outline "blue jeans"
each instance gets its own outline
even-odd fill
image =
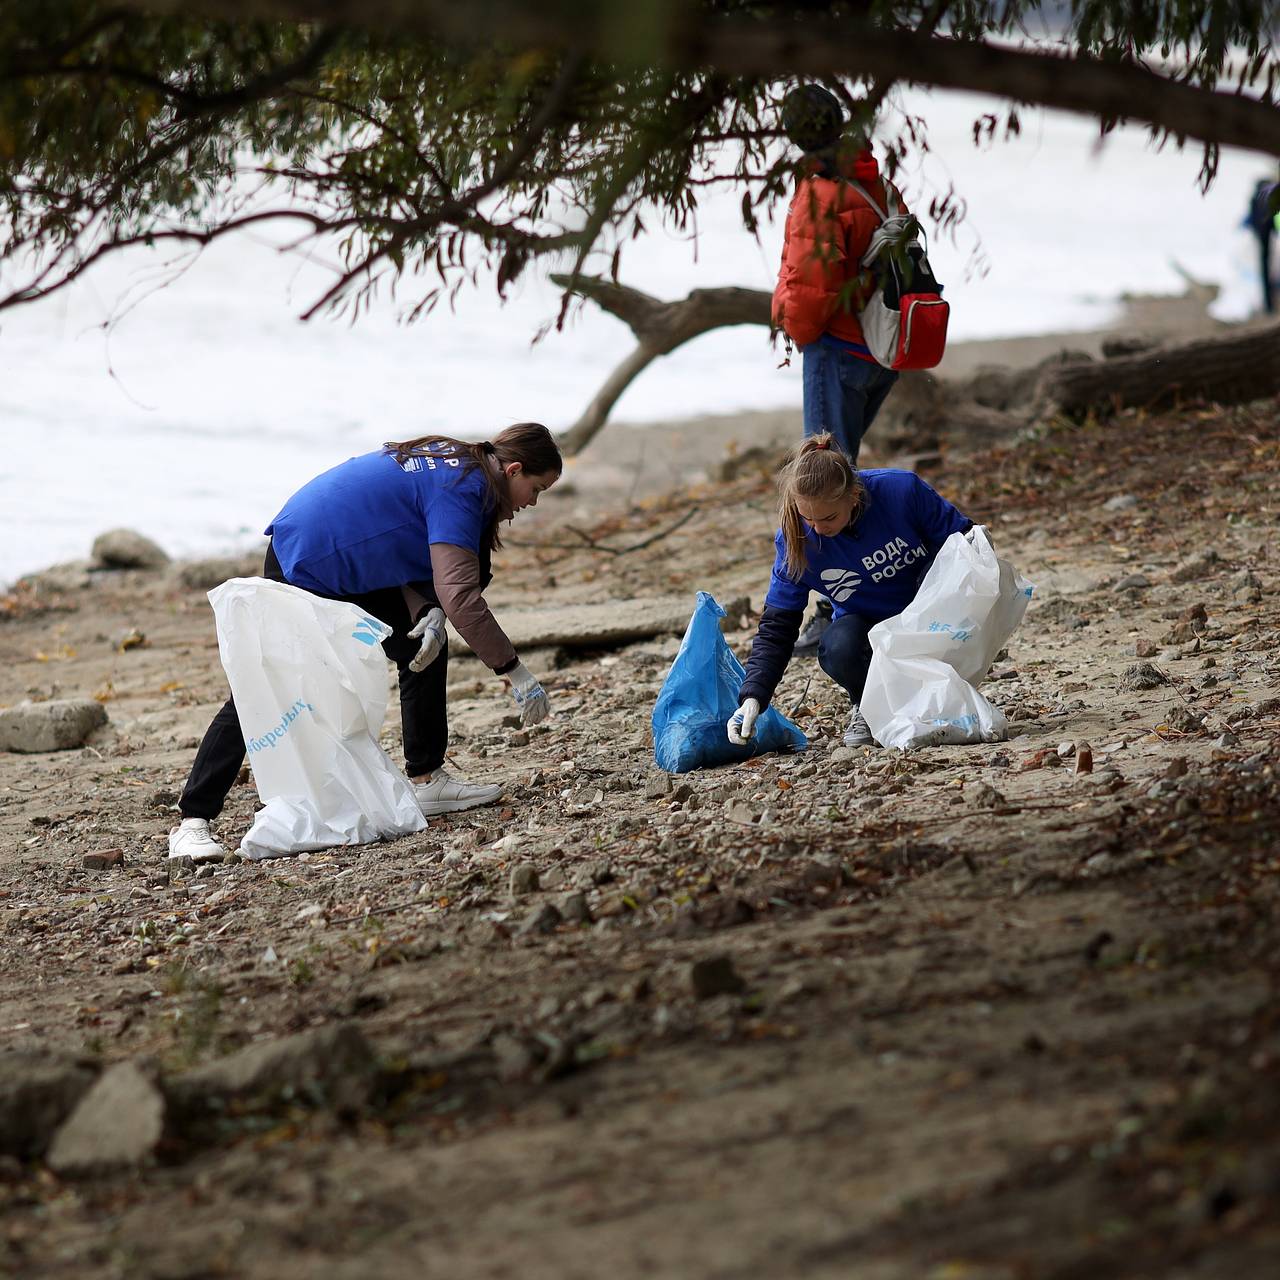
[[[837,341],[825,336],[803,348],[803,408],[804,434],[806,438],[822,432],[830,432],[844,453],[856,465],[861,440],[899,376],[896,372],[864,359],[844,349]]]
[[[853,705],[860,702],[872,655],[867,635],[872,623],[856,615],[850,614],[834,620],[822,635],[818,648],[818,661],[823,671],[846,690]]]

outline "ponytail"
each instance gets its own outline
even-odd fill
[[[798,582],[807,569],[806,528],[797,506],[797,498],[824,501],[841,501],[852,495],[855,499],[851,520],[860,516],[865,506],[865,490],[855,468],[827,432],[807,438],[793,454],[779,474],[779,525],[783,535],[785,568],[789,577]]]
[[[460,462],[466,470],[479,469],[488,483],[490,516],[480,542],[491,551],[502,547],[498,526],[500,512],[510,506],[509,485],[503,467],[518,461],[527,475],[559,477],[563,467],[562,457],[553,436],[544,425],[536,423],[519,423],[506,428],[491,441],[465,441],[437,435],[422,436],[406,441],[384,443],[383,450],[402,466],[409,458],[424,457]],[[487,462],[491,458],[497,463],[496,469]]]

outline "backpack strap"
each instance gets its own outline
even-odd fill
[[[865,188],[853,178],[843,177],[843,181],[860,195],[881,220],[881,225],[872,235],[868,248],[859,264],[864,268],[870,268],[887,246],[902,243],[907,230],[914,222],[917,233],[912,235],[912,242],[916,242],[919,226],[918,221],[909,213],[889,213],[879,205]],[[900,206],[905,204],[901,196],[887,179],[882,179],[886,195],[886,202],[891,208],[894,202]]]

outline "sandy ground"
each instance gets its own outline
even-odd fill
[[[111,721],[80,751],[0,758],[0,1077],[14,1078],[25,1051],[138,1066],[168,1087],[194,1066],[316,1027],[355,1027],[378,1054],[378,1088],[348,1109],[302,1096],[222,1111],[202,1125],[171,1114],[164,1142],[138,1168],[59,1178],[38,1159],[0,1158],[0,1270],[39,1277],[691,1276],[972,1280],[1264,1277],[1280,1251],[1277,779],[1280,708],[1277,403],[1048,428],[1006,450],[946,458],[929,479],[994,533],[998,547],[1038,584],[1037,598],[986,689],[1014,721],[1010,742],[904,754],[840,749],[841,700],[813,663],[794,662],[778,697],[812,739],[808,753],[668,779],[653,765],[648,715],[677,643],[663,637],[607,651],[539,651],[555,714],[532,732],[513,728],[502,684],[471,661],[451,664],[452,763],[465,775],[506,784],[503,804],[438,821],[411,839],[267,864],[230,863],[171,880],[161,854],[194,745],[225,691],[208,602],[171,571],[56,575],[9,598],[0,627],[0,704],[85,693],[102,698]],[[729,639],[742,652],[769,573],[772,491],[763,462],[728,482],[661,483],[602,514],[586,469],[513,527],[490,598],[496,608],[708,591],[750,603]],[[702,476],[724,455],[731,426],[680,428]],[[256,806],[250,783],[235,787],[220,829],[234,845]],[[88,872],[84,854],[122,847],[123,869]],[[702,986],[705,960],[728,961],[717,993]],[[1159,672],[1152,688],[1133,687],[1140,652]],[[1094,770],[1075,773],[1073,754],[1089,743]],[[649,458],[672,466],[670,439]]]

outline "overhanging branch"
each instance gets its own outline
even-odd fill
[[[1078,53],[1068,55],[875,27],[858,21],[723,19],[694,4],[651,6],[651,23],[621,24],[608,20],[608,5],[584,6],[580,0],[471,0],[465,5],[453,0],[124,0],[132,8],[159,13],[201,14],[224,19],[279,19],[331,24],[443,39],[462,46],[492,42],[488,33],[499,31],[510,46],[577,51],[624,65],[656,65],[674,69],[712,67],[727,73],[765,76],[838,74],[867,76],[984,93],[1110,120],[1131,120],[1169,130],[1174,136],[1280,155],[1280,112],[1271,103],[1237,92],[1219,92],[1164,77],[1135,62],[1111,62]]]

